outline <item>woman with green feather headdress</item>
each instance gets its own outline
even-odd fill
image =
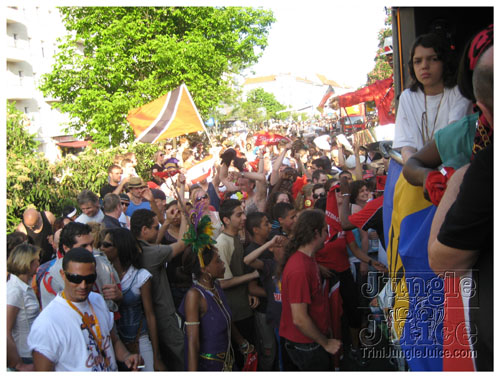
[[[209,216],[203,214],[202,205],[198,204],[190,214],[190,227],[183,239],[192,251],[185,258],[183,262],[184,272],[193,274],[193,285],[187,293],[178,309],[184,320],[185,344],[185,363],[187,371],[231,371],[234,359],[233,351],[231,345],[231,337],[240,344],[245,341],[232,322],[232,314],[223,291],[217,280],[224,277],[225,267],[217,252],[214,239],[212,239],[213,229]]]

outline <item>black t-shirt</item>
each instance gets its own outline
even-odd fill
[[[164,167],[156,163],[151,167],[151,171],[153,171],[155,168],[158,172],[162,172],[164,171]]]
[[[257,244],[253,242],[250,242],[247,246],[244,251],[244,257],[246,256],[262,245]],[[266,298],[260,297],[259,298],[260,302],[258,307],[255,310],[259,312],[264,313],[266,312],[267,302]],[[260,256],[259,259],[266,259],[273,258],[273,254],[269,250],[265,250]],[[254,269],[247,265],[245,265],[245,274],[247,273],[251,273]],[[259,277],[259,286],[263,287],[263,285],[261,280]]]
[[[275,329],[279,329],[282,308],[281,293],[281,282],[276,275],[277,262],[273,259],[262,259],[265,267],[259,271],[263,286],[266,292],[267,298],[266,319],[268,323],[272,324]]]
[[[100,198],[103,199],[106,194],[114,192],[114,190],[119,186],[114,186],[108,183],[109,184],[105,184],[100,190]]]
[[[478,251],[478,259],[472,269],[473,278],[477,288],[477,295],[471,295],[470,308],[471,326],[477,330],[477,340],[472,340],[473,347],[477,352],[476,366],[479,371],[493,369],[493,234],[493,148],[490,144],[486,149],[477,154],[465,174],[456,200],[447,213],[437,238],[442,244],[457,249]]]

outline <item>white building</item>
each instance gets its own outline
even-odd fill
[[[29,0],[25,1],[10,2],[11,6],[4,7],[6,23],[6,68],[4,92],[8,101],[15,101],[17,109],[25,113],[30,119],[29,132],[37,135],[37,140],[41,142],[40,148],[46,155],[49,160],[54,160],[60,152],[57,146],[58,142],[70,141],[74,138],[65,136],[63,129],[68,120],[66,116],[51,108],[51,104],[57,99],[44,97],[41,91],[37,89],[42,74],[49,72],[54,61],[53,57],[56,52],[57,38],[67,33],[58,10],[54,7],[40,1]]]
[[[310,116],[314,116],[315,114],[319,114],[317,108],[330,85],[334,90],[334,94],[339,95],[348,92],[350,89],[343,86],[334,81],[327,78],[323,75],[319,74],[305,75],[296,75],[289,73],[274,74],[274,75],[246,78],[243,84],[243,92],[245,96],[250,91],[257,88],[261,88],[265,91],[274,95],[278,102],[294,110],[306,113]]]

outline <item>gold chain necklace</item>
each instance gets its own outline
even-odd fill
[[[437,109],[433,125],[431,134],[429,136],[428,121],[427,106],[427,102],[426,100],[427,96],[424,91],[424,98],[425,110],[423,114],[422,121],[422,127],[421,134],[423,142],[424,145],[433,138],[438,117],[443,98],[444,98],[444,89],[439,103]],[[425,136],[424,133],[424,128],[425,130]],[[424,118],[425,116],[425,120],[424,122]]]

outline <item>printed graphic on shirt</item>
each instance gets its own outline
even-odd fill
[[[94,338],[96,327],[93,330],[92,327],[96,325],[95,317],[85,312],[83,315],[83,322],[80,326],[82,332],[86,335],[88,356],[86,362],[86,366],[94,371],[113,371],[110,367],[111,364],[110,357],[107,356],[106,351],[111,347],[111,338],[109,334],[102,341],[102,345],[100,348],[98,341]]]
[[[272,278],[274,285],[274,293],[273,291],[275,301],[280,303],[282,302],[281,285],[281,280],[274,276]]]

